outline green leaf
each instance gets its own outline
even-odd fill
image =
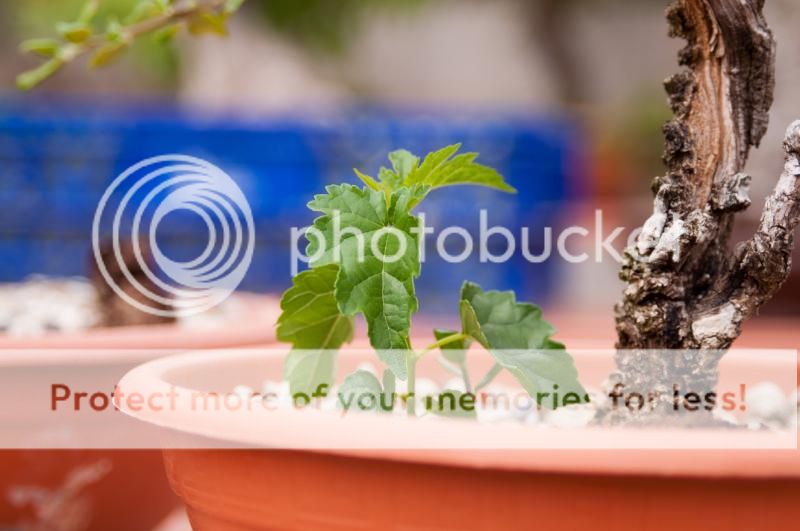
[[[336,349],[353,338],[353,321],[339,312],[334,290],[339,268],[334,264],[302,272],[293,279],[293,286],[284,293],[281,302],[282,314],[278,321],[277,337],[281,341],[292,343],[294,347],[307,349],[326,348]]]
[[[379,168],[378,180],[355,169],[357,176],[372,190],[382,190],[388,198],[394,192],[404,188],[415,190],[415,198],[411,203],[411,209],[424,199],[431,190],[447,186],[460,185],[478,185],[513,193],[515,189],[506,183],[502,175],[493,169],[474,162],[478,155],[474,153],[457,154],[460,144],[450,146],[429,154],[420,166],[420,158],[405,150],[396,150],[388,155],[393,169]]]
[[[470,340],[461,340],[459,341],[455,341],[441,347],[442,355],[449,361],[461,365],[466,362],[466,352],[469,348],[470,344]],[[458,332],[448,330],[436,329],[434,331],[434,335],[437,341],[440,341],[460,333]]]
[[[354,408],[363,411],[373,411],[390,412],[395,408],[396,378],[392,370],[386,369],[383,374],[382,384],[371,372],[360,370],[346,378],[337,395],[339,405],[349,410]]]
[[[579,382],[578,374],[571,356],[567,352],[564,345],[552,341],[547,343],[543,349],[535,350],[493,350],[492,353],[496,360],[502,367],[511,372],[531,396],[536,398],[539,405],[552,406],[552,398],[542,393],[552,393],[557,391],[560,403],[567,394],[575,394],[578,398],[575,403],[587,403],[588,399],[586,391]]]
[[[435,395],[425,397],[425,401],[426,409],[431,413],[438,416],[453,418],[477,419],[477,412],[475,407],[476,399],[475,395],[447,389]]]
[[[400,182],[404,183],[410,174],[417,169],[420,159],[406,150],[401,149],[390,153],[388,157],[393,167],[395,175],[399,178]]]
[[[381,406],[390,404],[385,400],[381,401],[384,393],[381,383],[371,372],[360,370],[347,377],[339,389],[337,395],[339,405],[346,410],[377,411],[386,409]]]
[[[97,15],[99,8],[100,0],[87,0],[82,9],[79,15],[77,20],[78,22],[87,23],[91,22],[93,18]]]
[[[364,184],[368,187],[373,190],[378,191],[382,190],[383,188],[380,183],[376,181],[373,177],[367,175],[354,168],[355,173]]]
[[[384,362],[399,379],[406,380],[408,376],[407,358],[410,353],[410,348],[380,348],[376,347],[376,353],[380,360]]]
[[[123,42],[110,42],[100,48],[93,54],[88,63],[90,68],[102,68],[107,66],[119,59],[124,54],[128,47],[127,43]]]
[[[215,34],[221,36],[225,36],[228,34],[227,27],[228,13],[223,13],[203,12],[193,17],[188,21],[187,28],[189,32],[193,35]]]
[[[33,70],[25,72],[17,76],[16,81],[17,87],[21,90],[25,91],[30,90],[57,72],[63,65],[63,60],[58,57],[54,57]]]
[[[420,221],[410,213],[410,205],[416,196],[413,190],[403,189],[393,192],[388,204],[383,193],[367,188],[361,189],[351,185],[334,185],[327,188],[327,194],[316,196],[308,207],[323,214],[313,225],[322,236],[309,232],[308,256],[312,257],[312,268],[334,263],[341,267],[336,284],[336,295],[341,311],[350,317],[362,312],[367,321],[370,341],[380,357],[401,380],[407,378],[406,354],[409,349],[409,332],[412,314],[418,309],[413,280],[420,274],[417,234],[411,233]],[[349,229],[359,233],[354,235]]]
[[[68,41],[76,44],[83,43],[93,35],[93,30],[89,24],[82,22],[60,22],[56,24],[56,31]]]
[[[383,190],[389,198],[391,193],[405,186],[404,181],[411,172],[416,169],[419,163],[419,158],[415,156],[406,150],[397,150],[390,153],[388,157],[392,165],[392,170],[382,167],[379,169],[379,183],[372,178],[364,175],[357,171],[357,175],[371,188],[375,190]]]
[[[489,343],[488,339],[484,335],[481,329],[481,325],[474,309],[467,300],[461,300],[459,310],[462,323],[463,333],[470,336],[480,344],[486,348]]]
[[[517,303],[514,292],[484,291],[476,284],[467,282],[462,289],[462,303],[461,311],[464,333],[474,338],[487,349],[540,349],[544,347],[549,337],[555,333],[555,329],[548,323],[542,319],[542,310],[533,304]]]
[[[431,187],[426,185],[415,185],[407,188],[409,195],[408,209],[410,210],[416,207],[427,196],[431,189]]]
[[[126,36],[124,27],[115,17],[111,17],[106,24],[106,28],[105,37],[108,41],[113,42],[124,42],[129,40]]]
[[[517,192],[513,187],[506,183],[504,177],[492,168],[476,163],[477,153],[467,153],[456,155],[460,148],[461,144],[456,144],[444,148],[428,155],[422,163],[412,171],[404,180],[405,185],[428,185],[433,189],[456,185],[479,185],[511,193]]]
[[[179,32],[181,26],[177,24],[173,24],[164,27],[154,32],[152,36],[153,40],[159,43],[165,43],[169,42],[174,39]]]
[[[244,0],[227,0],[224,5],[223,10],[226,13],[230,14],[234,13],[240,9],[244,2]]]
[[[551,325],[542,319],[541,309],[531,304],[518,303],[513,292],[485,291],[476,284],[466,282],[462,289],[461,316],[464,333],[472,337],[487,349],[502,367],[512,373],[531,396],[535,396],[540,404],[548,405],[547,399],[539,393],[551,393],[556,390],[562,397],[567,393],[575,393],[584,401],[586,393],[578,380],[578,374],[572,359],[563,345],[549,339],[556,331]]]
[[[335,350],[351,340],[353,335],[353,320],[340,313],[334,293],[334,288],[338,270],[338,266],[332,265],[303,272],[296,276],[293,282],[294,286],[285,292],[281,301],[282,314],[278,322],[277,336],[280,341],[291,343],[294,348],[287,358],[284,373],[293,395],[299,393],[311,394],[322,384],[332,385],[334,380]]]
[[[289,382],[290,392],[293,397],[300,394],[310,397],[318,391],[328,393],[334,384],[336,357],[336,352],[329,350],[302,350],[292,349],[286,357],[284,364],[284,379]]]
[[[125,23],[128,25],[137,23],[149,18],[157,16],[163,10],[153,0],[141,0],[133,9],[125,19]]]
[[[382,189],[386,191],[387,196],[404,185],[401,177],[393,171],[384,167],[380,167],[378,176],[382,184]]]
[[[31,39],[23,41],[20,45],[20,51],[27,53],[33,53],[40,56],[49,58],[54,57],[57,55],[61,47],[61,42],[54,39]]]

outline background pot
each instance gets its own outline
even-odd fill
[[[106,530],[139,531],[152,529],[179,505],[164,476],[161,452],[156,450],[1,450],[0,456],[0,527],[65,531]],[[236,347],[272,341],[275,337],[273,324],[278,314],[277,301],[268,297],[236,295],[238,302],[252,318],[203,329],[166,325],[93,329],[78,333],[50,333],[42,336],[25,338],[0,335],[0,370],[7,374],[51,373],[54,377],[81,381],[84,387],[109,392],[122,375],[137,365],[165,355],[186,350]],[[108,429],[95,424],[104,422],[104,416],[85,424],[79,419],[69,419],[59,427],[58,436],[65,437],[64,447],[81,447],[78,437],[91,437],[94,430]],[[4,432],[30,420],[13,402],[0,413]],[[22,388],[14,396],[24,404],[28,390]]]
[[[731,440],[725,433],[709,431],[529,429],[515,424],[486,426],[456,421],[415,421],[378,415],[349,415],[344,426],[335,414],[312,411],[275,411],[240,417],[230,413],[195,415],[181,408],[157,417],[148,412],[127,413],[196,436],[261,447],[303,448],[307,450],[165,450],[165,464],[172,487],[185,503],[195,530],[328,529],[530,529],[534,521],[536,527],[570,529],[730,529],[785,528],[800,517],[795,495],[800,485],[800,460],[793,450],[569,450],[591,439],[598,447],[695,445],[718,449]],[[125,391],[162,392],[172,384],[186,390],[223,393],[242,383],[257,388],[261,380],[279,376],[282,352],[184,354],[142,366],[127,374],[120,385]],[[596,386],[613,366],[609,351],[603,355],[579,355],[576,359],[583,381]],[[734,381],[740,377],[771,379],[779,369],[767,360],[752,358],[747,364],[728,364],[722,375]],[[779,447],[775,433],[744,432],[736,440],[761,447]],[[422,439],[435,448],[422,451],[356,449],[370,438],[375,447],[399,448]],[[351,371],[368,357],[346,351],[340,358],[340,372]],[[434,377],[439,365],[426,358],[420,368],[423,375]],[[506,448],[501,451],[468,448]]]

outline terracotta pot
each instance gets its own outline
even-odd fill
[[[628,430],[530,428],[516,424],[482,425],[472,422],[437,420],[424,421],[370,414],[346,416],[318,411],[198,412],[182,401],[171,411],[132,411],[121,402],[121,409],[134,417],[175,430],[175,449],[165,450],[166,471],[173,489],[185,501],[194,530],[237,530],[305,529],[324,530],[383,529],[585,529],[714,530],[787,528],[800,517],[796,494],[800,488],[800,459],[794,450],[621,450],[579,449],[591,441],[595,447],[673,448],[681,445],[698,448],[728,448],[730,432],[709,430]],[[237,383],[257,388],[264,379],[277,379],[284,352],[190,353],[167,358],[134,369],[119,383],[124,392],[161,393],[176,387],[181,394],[229,392]],[[583,382],[596,385],[614,365],[609,352],[576,356]],[[753,357],[743,364],[726,367],[722,378],[776,377],[776,365]],[[785,447],[771,432],[743,432],[735,439],[745,447]],[[286,448],[290,450],[187,450],[187,434],[200,444],[211,439],[252,448]],[[369,355],[349,351],[340,354],[340,373],[350,372]],[[420,364],[420,374],[436,378],[440,367],[428,357]],[[426,450],[407,449],[424,440]],[[364,449],[364,440],[383,450]],[[489,359],[480,358],[477,365],[490,366]]]
[[[234,298],[247,318],[213,327],[188,327],[177,324],[164,324],[144,326],[127,326],[111,328],[96,328],[74,333],[54,332],[32,337],[15,337],[0,333],[0,350],[17,349],[91,349],[140,350],[157,349],[163,353],[215,348],[226,348],[231,346],[264,344],[275,340],[275,324],[280,314],[279,301],[271,297],[251,294],[235,294]]]
[[[0,529],[35,529],[45,531],[124,530],[137,531],[152,529],[179,505],[164,476],[162,454],[157,450],[1,450],[0,455]],[[85,382],[92,389],[107,391],[130,369],[144,362],[176,352],[208,348],[229,348],[267,342],[274,340],[274,323],[279,311],[275,300],[265,297],[237,296],[256,318],[209,330],[189,329],[174,325],[96,329],[77,334],[53,333],[38,337],[18,338],[0,335],[0,371],[26,371],[47,370],[54,374],[68,374]],[[70,437],[80,432],[84,438],[93,427],[76,421],[76,426],[67,426],[65,436]],[[2,407],[3,429],[9,429],[16,421],[14,407]]]
[[[0,468],[2,472],[0,486],[3,496],[0,506],[0,529],[63,530],[118,530],[139,531],[152,529],[175,509],[178,501],[163,478],[161,457],[157,451],[102,451],[98,450],[28,451],[0,451]]]

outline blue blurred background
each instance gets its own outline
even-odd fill
[[[213,163],[231,175],[249,200],[256,221],[256,253],[241,289],[278,292],[290,285],[290,228],[309,226],[315,216],[304,205],[329,183],[357,182],[352,167],[374,174],[391,150],[403,147],[421,155],[453,143],[463,143],[464,150],[481,152],[481,162],[497,168],[520,193],[515,196],[480,188],[463,187],[436,194],[423,206],[428,225],[440,230],[453,224],[466,228],[478,238],[479,210],[488,209],[490,226],[499,225],[518,233],[522,226],[532,227],[531,250],[542,246],[540,227],[560,225],[571,204],[586,192],[585,172],[580,163],[583,146],[579,127],[564,116],[484,114],[413,113],[364,108],[333,114],[253,121],[230,114],[197,114],[170,104],[90,104],[75,101],[16,97],[0,104],[0,260],[0,282],[19,281],[34,273],[52,276],[79,276],[85,274],[90,254],[92,220],[100,198],[113,179],[133,164],[151,157],[172,153],[198,157]],[[553,260],[534,266],[518,255],[505,264],[479,264],[477,255],[460,265],[447,264],[431,250],[419,283],[424,308],[437,312],[454,300],[461,282],[466,278],[501,289],[512,289],[543,302],[554,290]],[[207,229],[188,211],[185,216],[172,216],[159,231],[166,255],[184,260],[199,255],[207,244]],[[500,255],[506,243],[491,239]]]
[[[92,217],[102,192],[121,171],[150,156],[175,153],[205,158],[231,175],[248,197],[256,219],[256,255],[241,290],[276,293],[290,285],[290,228],[308,226],[314,217],[304,205],[328,183],[356,182],[352,167],[374,175],[392,149],[405,148],[419,155],[455,142],[480,153],[479,161],[497,168],[521,192],[515,196],[464,187],[435,195],[423,205],[429,224],[439,229],[457,223],[476,231],[480,208],[488,208],[491,225],[531,229],[531,252],[541,249],[544,226],[591,225],[596,208],[605,212],[606,234],[612,226],[637,227],[651,210],[650,181],[661,172],[661,126],[670,115],[660,83],[675,67],[680,42],[667,38],[662,1],[586,0],[248,0],[242,12],[231,20],[228,38],[180,36],[169,44],[143,39],[118,63],[104,71],[88,72],[79,64],[69,65],[32,94],[19,94],[13,86],[15,75],[41,62],[16,50],[21,39],[53,35],[56,22],[74,19],[84,0],[4,0],[0,5],[0,283],[21,281],[35,274],[59,277],[87,274]],[[479,264],[477,258],[458,265],[445,264],[431,253],[418,283],[423,312],[450,311],[461,281],[472,278],[488,287],[517,290],[521,296],[546,305],[608,313],[622,290],[615,261],[574,265],[555,258],[533,266],[518,253],[508,264]],[[754,204],[760,205],[782,167],[780,145],[784,126],[798,116],[795,94],[800,77],[798,54],[782,53],[777,57],[779,77],[771,128],[761,150],[753,156]],[[162,232],[166,254],[179,258],[195,257],[205,246],[206,231],[193,215],[171,217]],[[795,0],[772,0],[766,11],[783,51],[800,47]],[[800,276],[795,275],[767,312],[800,313]],[[103,0],[98,23],[125,16],[139,0]],[[758,220],[759,208],[752,208],[737,225],[737,238],[747,238]],[[595,241],[587,239],[574,253],[592,252]]]

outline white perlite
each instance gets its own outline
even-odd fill
[[[21,337],[34,337],[50,332],[80,332],[97,326],[101,321],[102,310],[92,283],[84,278],[52,278],[40,276],[33,276],[21,283],[0,284],[0,333]],[[234,296],[228,299],[218,306],[201,314],[179,318],[177,324],[183,328],[202,331],[241,321],[244,316],[252,317],[254,311],[259,313],[254,317],[264,322],[274,322],[277,304],[273,305],[266,303],[255,308]],[[179,307],[181,299],[176,300]]]

